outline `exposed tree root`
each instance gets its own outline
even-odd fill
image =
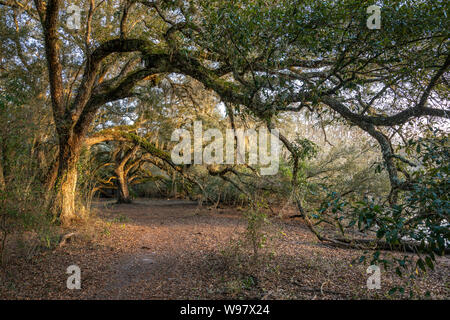
[[[65,245],[66,243],[71,241],[73,237],[74,237],[79,234],[76,232],[73,232],[66,234],[62,236],[60,241],[58,245],[58,247],[61,247]]]

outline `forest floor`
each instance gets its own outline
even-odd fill
[[[95,202],[96,221],[65,245],[51,250],[40,251],[27,257],[10,253],[7,264],[0,270],[0,299],[383,299],[390,298],[387,293],[393,286],[402,284],[413,290],[415,298],[424,298],[428,290],[432,299],[450,299],[450,260],[448,256],[440,258],[435,272],[419,275],[417,280],[411,283],[400,280],[390,271],[381,270],[381,290],[367,290],[367,265],[354,263],[364,252],[355,250],[333,248],[322,244],[310,233],[301,220],[274,218],[271,224],[262,229],[267,237],[267,244],[260,252],[257,260],[251,259],[251,249],[246,244],[245,232],[247,224],[240,208],[217,208],[199,207],[196,202],[180,200],[153,200],[137,199],[133,204],[116,205],[112,200]],[[69,265],[78,265],[81,271],[81,290],[68,290],[65,283],[70,275],[65,271]],[[407,294],[394,298],[409,298]]]

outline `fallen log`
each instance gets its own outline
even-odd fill
[[[420,243],[412,242],[414,241],[403,241],[398,244],[392,244],[376,239],[350,239],[338,238],[334,240],[336,240],[340,243],[344,243],[350,246],[353,244],[357,245],[359,248],[375,250],[394,251],[417,253],[419,250]],[[442,254],[446,255],[450,254],[450,248],[446,248]]]
[[[391,244],[381,240],[375,239],[364,239],[344,238],[340,237],[336,238],[330,238],[321,234],[315,229],[313,223],[307,218],[309,217],[303,216],[304,220],[307,226],[310,230],[316,236],[318,240],[329,245],[342,248],[364,250],[373,250],[394,251],[414,253],[418,253],[420,244],[416,242],[410,241],[403,241],[398,244]],[[450,254],[450,248],[446,248],[442,254],[446,255]]]

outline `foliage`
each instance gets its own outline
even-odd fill
[[[54,191],[63,204],[56,213],[69,222],[80,212],[74,208],[89,208],[93,195],[112,187],[118,176],[110,166],[112,155],[124,146],[139,145],[140,151],[128,163],[141,160],[125,184],[135,183],[145,191],[151,186],[161,196],[188,196],[218,203],[254,205],[254,199],[265,197],[268,207],[290,201],[292,197],[309,212],[318,210],[317,222],[331,222],[342,236],[355,228],[395,247],[405,240],[419,242],[417,266],[421,269],[433,268],[435,255],[446,249],[448,238],[448,143],[444,134],[425,129],[422,123],[431,119],[435,128],[448,126],[448,70],[449,66],[447,5],[445,1],[382,1],[382,29],[367,29],[367,3],[356,0],[319,1],[275,0],[109,1],[92,2],[79,31],[70,30],[66,23],[69,13],[61,9],[69,2],[56,0],[50,5],[42,6],[29,0],[7,1],[0,4],[0,183],[4,230],[17,224],[33,228],[35,216],[29,210],[29,205],[39,197],[39,215],[45,216]],[[232,127],[255,128],[272,124],[283,128],[284,144],[278,175],[259,177],[257,166],[176,166],[170,161],[171,133],[176,129],[192,130],[192,121],[201,120],[207,128],[226,129]],[[264,239],[261,230],[265,219],[256,208],[247,213],[249,237],[255,257]],[[103,136],[97,147],[85,148],[88,139]],[[309,136],[301,124],[320,130]],[[323,206],[319,207],[328,190],[332,190]],[[76,0],[74,4],[84,7],[87,3]],[[404,148],[405,156],[394,153]],[[373,170],[375,162],[380,172]]]
[[[444,255],[448,250],[450,241],[449,224],[450,213],[449,206],[449,155],[448,136],[439,134],[439,131],[433,131],[432,135],[408,142],[406,153],[414,153],[418,162],[410,178],[408,190],[402,193],[401,201],[397,204],[389,205],[382,202],[367,198],[363,201],[354,202],[348,201],[335,192],[331,192],[315,217],[321,221],[325,221],[324,215],[328,210],[337,215],[337,221],[347,229],[356,226],[358,231],[371,235],[375,241],[385,241],[389,246],[401,248],[407,243],[417,253],[418,257],[415,261],[410,257],[388,259],[377,250],[373,254],[372,264],[382,263],[386,267],[392,266],[399,276],[408,271],[411,263],[416,267],[411,270],[420,270],[425,272],[429,269],[433,270],[436,262],[436,256]],[[360,261],[365,261],[365,255]],[[414,278],[414,273],[409,275]]]

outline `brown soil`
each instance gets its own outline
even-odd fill
[[[99,201],[94,205],[100,219],[92,228],[61,247],[44,251],[29,259],[13,255],[9,262],[0,272],[0,299],[234,299],[238,298],[255,299],[358,299],[387,298],[387,291],[394,285],[407,283],[391,273],[382,269],[381,280],[382,290],[367,290],[366,283],[368,277],[366,270],[367,266],[351,263],[364,252],[327,247],[318,242],[299,220],[274,218],[270,227],[264,229],[269,237],[268,244],[256,262],[250,259],[250,254],[245,245],[237,246],[238,240],[243,240],[246,222],[238,208],[209,209],[194,202],[178,200],[150,200],[138,199],[132,204],[117,205],[110,201]],[[435,272],[421,275],[412,285],[415,298],[423,298],[428,290],[434,299],[449,299],[449,258],[440,258]],[[72,264],[81,268],[81,290],[70,290],[66,288],[66,268]]]

